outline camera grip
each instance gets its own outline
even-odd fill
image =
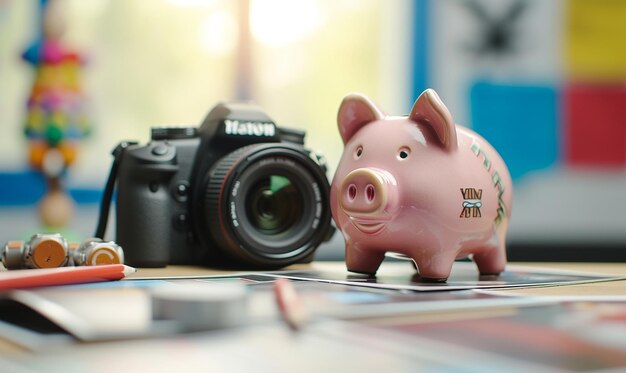
[[[163,165],[149,168],[143,167],[139,170],[121,168],[119,181],[116,207],[117,219],[116,224],[117,242],[125,249],[125,260],[127,264],[138,267],[166,267],[170,261],[171,223],[172,199],[169,193],[169,183],[177,168],[172,165]]]

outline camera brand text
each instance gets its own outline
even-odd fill
[[[254,122],[250,121],[244,122],[237,120],[233,120],[227,119],[224,120],[225,128],[225,133],[228,135],[251,136],[267,137],[271,137],[275,135],[275,125],[270,122]]]

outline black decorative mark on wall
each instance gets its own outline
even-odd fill
[[[472,42],[466,44],[466,49],[478,57],[487,55],[500,56],[510,55],[516,52],[518,41],[522,32],[518,30],[518,25],[522,17],[530,5],[527,1],[523,0],[512,1],[510,5],[502,15],[490,14],[488,5],[475,0],[466,0],[461,3],[464,7],[475,19],[480,28],[479,35],[471,35]]]

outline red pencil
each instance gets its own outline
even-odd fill
[[[292,284],[287,278],[277,278],[274,283],[274,290],[275,298],[277,302],[279,310],[283,318],[292,330],[300,330],[308,320],[308,314],[300,298]]]
[[[63,285],[119,280],[130,274],[136,272],[135,268],[120,264],[111,264],[109,265],[86,266],[76,267],[66,267],[43,269],[30,269],[6,271],[0,272],[0,291],[6,290],[44,286]]]

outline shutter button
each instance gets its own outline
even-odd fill
[[[168,147],[160,144],[155,146],[152,149],[152,154],[158,156],[162,156],[168,153]]]

